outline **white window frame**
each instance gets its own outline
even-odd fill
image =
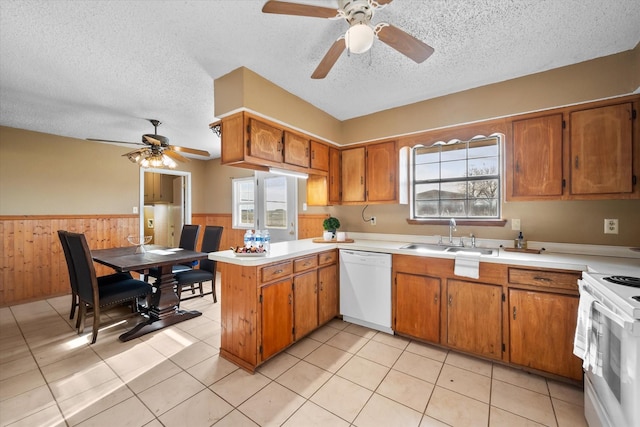
[[[236,178],[232,178],[232,228],[237,229],[256,229],[256,221],[258,213],[257,210],[257,197],[255,177],[251,176],[250,177]],[[238,190],[237,189],[239,184],[243,184],[249,182],[252,184],[254,197],[253,204],[254,220],[251,224],[243,223],[241,222],[240,213],[240,204],[245,205],[249,203],[239,200]]]
[[[410,175],[410,216],[412,220],[423,220],[427,221],[454,218],[464,220],[485,221],[493,221],[501,219],[502,209],[502,189],[504,177],[502,164],[503,150],[503,143],[504,137],[500,134],[493,134],[489,136],[477,136],[467,141],[462,141],[455,139],[448,142],[439,141],[428,146],[424,145],[418,145],[411,148],[409,169]],[[496,143],[498,150],[496,161],[497,169],[497,174],[485,175],[474,177],[466,176],[466,178],[457,177],[449,179],[444,179],[441,177],[443,161],[439,163],[440,173],[440,178],[436,179],[420,180],[416,180],[416,151],[421,148],[439,146],[448,146],[454,144],[466,144],[489,139],[497,139]],[[441,185],[448,183],[463,182],[467,184],[477,180],[485,180],[488,179],[497,179],[497,184],[496,193],[497,211],[496,215],[486,216],[470,216],[468,204],[465,209],[466,215],[457,215],[443,212],[440,205],[438,216],[417,215],[416,210],[416,186],[422,184],[428,183]],[[450,200],[443,197],[439,194],[437,199],[441,204],[443,200]],[[468,168],[469,157],[467,149],[465,159]],[[468,203],[470,199],[468,194],[465,203]]]

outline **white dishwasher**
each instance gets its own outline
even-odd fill
[[[391,280],[392,258],[390,254],[340,249],[340,312],[343,316],[343,320],[387,333],[394,334],[391,325]]]

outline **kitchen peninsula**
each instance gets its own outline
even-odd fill
[[[261,257],[239,257],[229,250],[210,254],[209,258],[225,264],[222,276],[221,297],[222,326],[221,355],[250,372],[270,358],[338,315],[338,252],[340,248],[393,254],[392,323],[396,334],[524,368],[550,377],[579,382],[582,376],[581,362],[571,351],[575,328],[578,298],[577,280],[583,271],[614,272],[640,276],[640,254],[625,248],[582,247],[582,254],[572,254],[578,245],[545,244],[547,250],[540,254],[518,253],[499,250],[497,255],[481,256],[478,279],[454,275],[455,254],[441,251],[420,252],[401,248],[411,242],[422,241],[430,244],[429,236],[391,236],[350,233],[355,243],[315,243],[310,239],[272,244],[271,253]],[[496,247],[505,242],[481,241],[482,247]],[[550,324],[544,321],[545,316],[554,320]]]

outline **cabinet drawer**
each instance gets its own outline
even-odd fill
[[[335,251],[330,251],[328,252],[324,252],[318,255],[319,261],[319,265],[324,265],[328,264],[335,263],[337,259],[337,252]]]
[[[286,262],[268,266],[261,268],[261,279],[263,283],[264,283],[290,275],[292,272],[292,264],[290,260]]]
[[[315,268],[318,264],[316,255],[299,258],[294,260],[294,272],[296,273],[308,270]]]
[[[562,272],[550,270],[532,270],[517,268],[509,268],[509,284],[515,284],[537,286],[552,288],[558,288],[578,291],[577,281],[581,276],[581,272]]]

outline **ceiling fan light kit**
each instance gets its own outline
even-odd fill
[[[370,50],[376,38],[417,63],[421,63],[433,53],[433,48],[398,28],[388,23],[382,23],[372,26],[371,21],[376,11],[388,6],[393,0],[338,0],[339,8],[335,9],[319,6],[309,5],[276,0],[268,0],[262,8],[263,13],[270,13],[331,19],[344,19],[349,26],[345,34],[333,43],[311,76],[312,79],[322,79],[329,73],[345,49],[350,53],[360,54]]]

